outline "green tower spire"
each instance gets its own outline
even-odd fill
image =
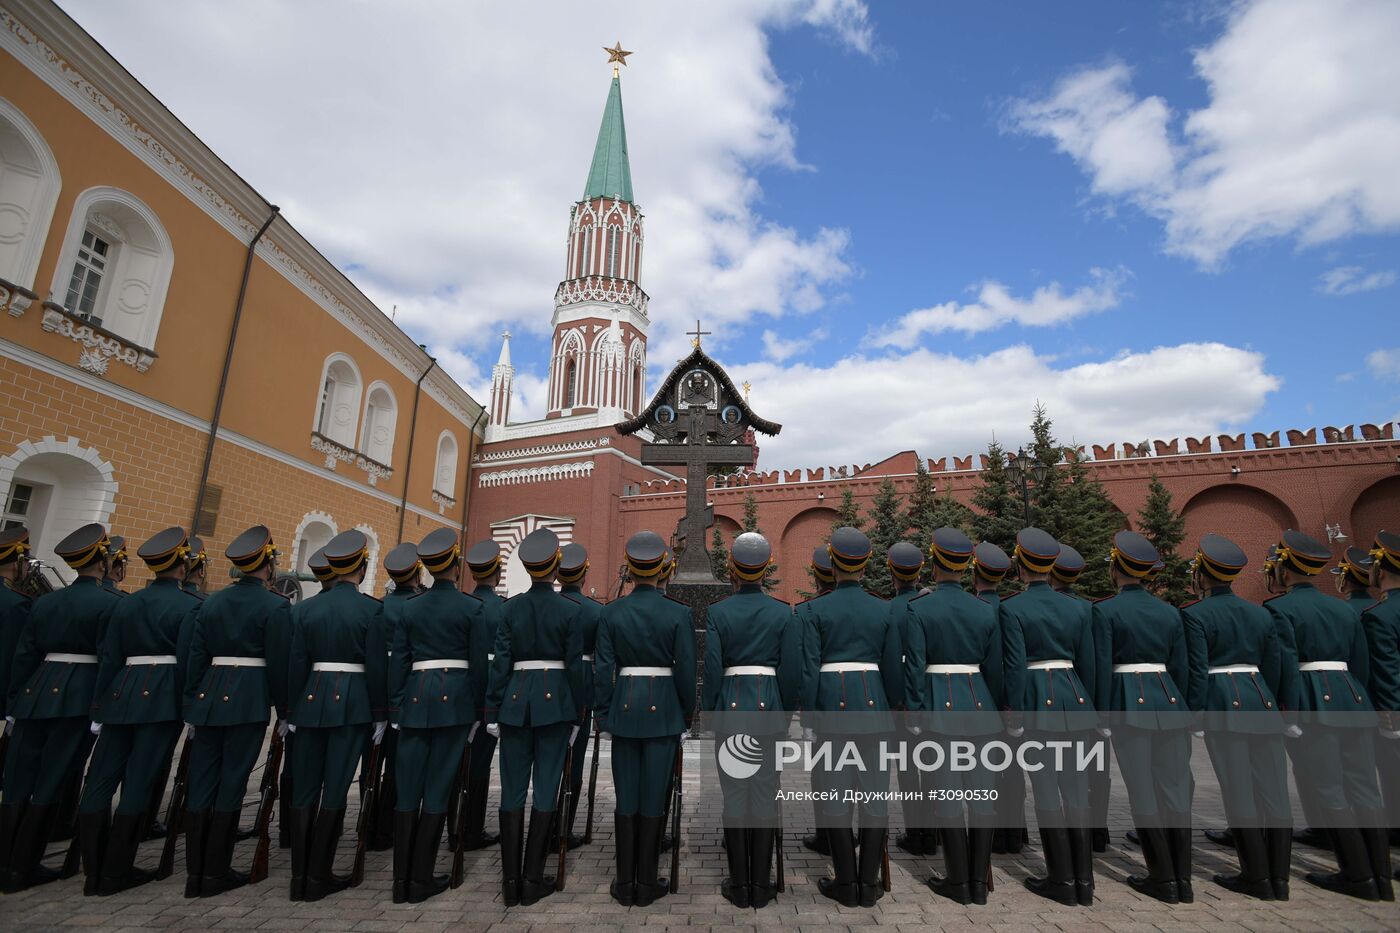
[[[614,72],[582,200],[604,197],[617,197],[630,203],[633,199],[633,193],[628,156],[619,77]]]

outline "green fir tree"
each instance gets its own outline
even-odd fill
[[[1138,514],[1140,532],[1156,547],[1165,566],[1154,581],[1153,588],[1159,597],[1175,606],[1180,606],[1191,600],[1189,562],[1180,554],[1179,549],[1185,537],[1185,519],[1173,506],[1171,493],[1154,474],[1151,478],[1147,500]]]
[[[901,498],[893,480],[887,477],[883,480],[874,497],[866,518],[870,526],[868,534],[872,547],[870,562],[867,566],[863,582],[865,588],[868,592],[887,598],[893,594],[893,580],[886,560],[890,547],[904,539],[909,526],[909,516],[901,506]]]
[[[1090,598],[1110,595],[1113,591],[1105,558],[1111,549],[1113,535],[1125,526],[1124,516],[1113,503],[1103,485],[1089,473],[1088,467],[1076,450],[1070,450],[1066,463],[1059,471],[1063,481],[1056,495],[1055,509],[1048,517],[1046,529],[1059,540],[1075,548],[1086,560],[1086,568],[1076,581],[1075,590]]]
[[[721,581],[728,581],[730,577],[728,566],[729,551],[727,547],[719,524],[717,522],[713,528],[711,546],[709,550],[712,571],[717,579]]]
[[[987,541],[997,545],[1010,554],[1014,544],[1016,534],[1023,526],[1023,505],[1019,490],[1013,487],[1005,467],[1005,450],[993,439],[987,450],[988,466],[979,472],[977,485],[972,496],[973,513],[971,517],[973,536],[977,541]]]
[[[763,534],[758,517],[758,503],[754,493],[750,491],[745,494],[743,520],[741,525],[742,531]],[[779,583],[777,561],[772,561],[766,571],[762,583],[764,591],[770,591],[776,588]]]

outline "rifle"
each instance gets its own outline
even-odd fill
[[[776,885],[776,892],[785,893],[783,843],[783,828],[782,805],[780,800],[778,806],[778,825],[774,835],[775,851]]]
[[[593,749],[588,792],[588,802],[586,823],[583,841],[585,845],[591,844],[598,776],[600,747],[600,737],[601,731],[596,722],[593,740]]]
[[[157,880],[162,880],[171,876],[174,870],[175,848],[178,837],[183,831],[183,819],[187,795],[187,778],[191,745],[190,738],[187,733],[183,743],[178,763],[170,802],[166,814],[167,833],[156,876]]]
[[[883,837],[882,846],[881,881],[882,891],[887,892],[891,891],[891,869],[888,845],[888,829]]]
[[[60,873],[59,878],[65,880],[78,874],[81,866],[81,838],[77,827],[75,827]],[[92,756],[90,751],[83,783],[86,784],[87,778],[90,774],[92,763]],[[95,749],[95,741],[92,748]]]
[[[555,891],[564,891],[569,831],[570,827],[566,825],[572,798],[572,773],[573,743],[571,740],[567,751],[560,790],[561,801],[556,809],[556,822],[559,828],[558,863],[555,885]]]
[[[456,816],[452,829],[455,833],[456,843],[449,882],[452,889],[459,888],[463,882],[465,867],[464,863],[466,826],[468,805],[468,784],[470,776],[471,746],[470,740],[465,745],[461,762],[458,769],[457,784],[454,795],[457,801]]]
[[[284,748],[283,738],[275,724],[260,788],[260,800],[254,823],[257,843],[249,876],[250,885],[267,879],[270,848],[270,826],[273,812],[279,798],[280,772]]]
[[[669,893],[677,893],[679,889],[679,855],[681,843],[680,834],[680,824],[682,800],[683,754],[683,743],[678,742],[674,771],[671,816],[672,834],[671,871],[669,883]]]
[[[357,822],[357,836],[356,851],[349,883],[349,887],[357,887],[363,882],[366,847],[373,832],[375,815],[379,790],[379,773],[380,745],[374,744],[371,748],[369,763],[370,778],[367,789],[362,796],[360,813]]]

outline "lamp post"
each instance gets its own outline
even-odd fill
[[[1006,456],[1006,470],[1011,483],[1019,488],[1023,502],[1025,526],[1029,527],[1032,523],[1032,512],[1030,498],[1030,489],[1033,482],[1036,487],[1044,483],[1049,466],[1027,454],[1023,447],[1013,456],[1009,452]]]

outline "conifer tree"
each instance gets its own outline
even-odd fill
[[[713,528],[711,546],[709,550],[712,571],[716,578],[722,582],[728,581],[730,576],[728,566],[729,551],[718,523]]]
[[[870,525],[869,533],[872,549],[863,582],[867,591],[886,598],[893,594],[893,582],[887,563],[889,548],[904,538],[909,526],[909,516],[901,507],[901,500],[895,483],[888,477],[883,480],[866,515]]]
[[[854,494],[852,489],[848,487],[843,489],[841,503],[837,510],[837,518],[832,522],[831,531],[848,526],[861,531],[864,527],[864,521],[860,515],[859,509],[854,500]]]
[[[971,509],[956,500],[947,488],[940,491],[921,460],[916,471],[914,487],[909,498],[908,519],[912,543],[916,544],[922,553],[927,556],[934,532],[939,528],[947,526],[956,528],[973,537],[976,517]]]
[[[745,494],[744,505],[744,515],[742,523],[742,531],[763,534],[758,517],[758,504],[754,493],[750,491]],[[779,565],[775,561],[770,564],[765,573],[762,584],[765,591],[769,591],[777,587],[779,580],[777,574]]]
[[[1104,560],[1111,548],[1113,535],[1124,527],[1124,517],[1114,504],[1102,484],[1089,473],[1087,466],[1075,450],[1071,451],[1061,471],[1063,481],[1057,496],[1057,502],[1046,528],[1059,540],[1075,548],[1086,560],[1086,568],[1076,581],[1075,590],[1091,598],[1110,595],[1113,591],[1107,564]]]
[[[1153,588],[1160,597],[1175,606],[1180,606],[1191,600],[1189,562],[1180,554],[1179,549],[1185,537],[1185,518],[1173,508],[1171,494],[1154,473],[1151,479],[1147,500],[1139,513],[1139,530],[1157,549],[1165,567],[1156,577]]]
[[[1005,468],[1005,451],[997,441],[993,440],[987,450],[988,466],[979,473],[977,486],[972,497],[974,512],[971,517],[973,536],[977,541],[987,541],[997,545],[1010,553],[1017,532],[1023,526],[1023,504],[1018,490],[1013,489]]]

